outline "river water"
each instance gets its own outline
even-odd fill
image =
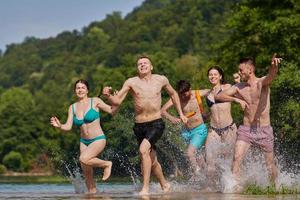
[[[0,184],[0,199],[25,199],[32,200],[39,199],[43,200],[62,199],[70,199],[74,200],[79,199],[106,199],[104,200],[116,199],[120,200],[124,199],[142,199],[149,200],[153,199],[172,200],[211,200],[215,199],[226,200],[247,200],[262,199],[260,200],[268,199],[285,200],[300,199],[300,194],[296,195],[247,195],[235,194],[213,193],[205,193],[194,190],[192,186],[188,187],[185,185],[173,185],[175,191],[165,194],[161,193],[158,184],[151,184],[151,195],[147,196],[138,196],[136,189],[132,183],[110,183],[106,184],[97,184],[98,193],[93,195],[81,194],[76,194],[73,184]]]

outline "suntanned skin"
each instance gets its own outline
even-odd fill
[[[188,90],[190,91],[186,92],[180,96],[180,101],[183,113],[188,119],[187,123],[185,125],[188,129],[192,129],[198,126],[203,123],[202,115],[199,109],[198,103],[195,95],[195,91],[193,90]],[[174,105],[171,99],[167,101],[167,103],[162,107],[161,112],[162,110],[162,115],[168,119],[170,121],[175,124],[181,122],[180,118],[174,116],[167,112],[168,109]]]
[[[239,73],[241,78],[244,82],[239,83],[232,87],[216,95],[216,99],[223,101],[233,101],[239,103],[244,111],[243,125],[253,127],[264,127],[270,125],[270,114],[269,116],[270,108],[270,84],[277,74],[278,66],[282,59],[276,57],[275,53],[272,58],[271,65],[269,69],[269,73],[265,76],[260,78],[256,77],[254,72],[255,68],[254,66],[247,63],[241,63],[239,66]],[[244,141],[238,140],[235,146],[235,153],[232,171],[234,176],[237,181],[240,177],[240,165],[247,151],[250,147],[250,144]],[[270,174],[271,180],[276,183],[277,173],[278,175],[277,168],[274,162],[274,152],[264,152],[265,157],[268,170]]]
[[[206,159],[208,180],[208,189],[214,189],[216,185],[217,180],[217,175],[216,162],[218,157],[222,155],[226,159],[232,159],[233,155],[233,151],[236,138],[236,127],[234,124],[232,128],[228,130],[220,136],[211,128],[209,129],[207,138],[205,146]],[[210,116],[210,126],[216,128],[221,129],[230,125],[233,121],[231,113],[231,102],[224,102],[222,103],[217,103],[213,104],[210,108],[211,115]],[[212,87],[207,91],[206,95],[209,100],[216,103],[215,95],[222,90],[226,90],[232,86],[229,84],[223,84],[222,81],[223,77],[222,76],[217,69],[213,68],[208,71],[208,79]]]
[[[112,162],[99,159],[97,156],[103,151],[106,144],[106,140],[97,140],[87,146],[80,142],[80,157],[79,159],[85,176],[86,184],[88,189],[88,193],[96,193],[97,191],[96,184],[93,178],[93,167],[99,167],[104,168],[104,171],[102,180],[107,180],[111,174]],[[88,90],[86,85],[80,82],[76,84],[75,91],[78,101],[74,105],[75,110],[75,114],[78,119],[83,119],[85,114],[91,107],[91,100],[88,96]],[[81,138],[91,139],[103,134],[103,131],[100,125],[100,118],[90,123],[83,124],[80,128]],[[68,131],[71,130],[73,123],[73,114],[72,105],[70,105],[68,111],[68,115],[67,120],[65,124],[61,124],[60,120],[55,116],[51,117],[50,122],[51,125],[64,131]],[[93,97],[93,108],[97,111],[102,110],[110,114],[115,114],[117,107],[115,106],[110,106],[105,103],[98,97]]]
[[[216,128],[222,128],[228,126],[233,120],[231,114],[231,103],[227,102],[222,103],[215,104],[209,109],[211,110],[210,125]],[[207,98],[211,100],[213,102],[215,102],[215,95],[221,90],[225,90],[231,87],[231,85],[229,84],[221,84],[221,81],[222,77],[216,69],[211,69],[208,74],[208,79],[212,86],[212,89],[207,92]]]
[[[187,119],[182,112],[178,95],[171,85],[166,77],[161,75],[152,74],[153,67],[150,60],[147,58],[140,58],[137,62],[137,66],[138,76],[132,77],[125,81],[121,90],[116,95],[111,95],[112,87],[104,87],[103,91],[103,95],[105,95],[112,104],[119,106],[123,101],[128,93],[129,91],[133,97],[135,113],[135,122],[140,123],[152,121],[161,118],[161,93],[162,89],[166,90],[173,102],[179,114],[182,121],[186,123]],[[157,160],[155,149],[151,149],[151,145],[147,139],[144,139],[140,145],[139,149],[142,162],[141,166],[143,177],[143,187],[139,194],[142,195],[149,194],[149,187],[151,170],[159,181],[162,188],[166,192],[170,190],[170,184],[166,180],[163,175],[160,163]]]
[[[202,113],[200,111],[196,96],[194,90],[190,90],[186,92],[183,92],[185,93],[179,95],[181,106],[183,113],[188,119],[187,123],[185,125],[186,128],[191,129],[197,127],[203,123]],[[162,115],[174,124],[177,124],[181,122],[181,119],[172,115],[168,112],[168,109],[172,107],[174,105],[171,99],[166,102],[166,104],[161,108]],[[191,164],[194,171],[196,173],[199,168],[197,161],[196,156],[197,149],[192,145],[190,144],[187,149],[186,153],[191,163]],[[200,164],[204,166],[204,159],[203,161],[201,157]]]

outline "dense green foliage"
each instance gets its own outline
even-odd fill
[[[75,99],[73,95],[73,83],[79,78],[87,79],[90,84],[90,96],[98,96],[103,85],[110,85],[116,89],[120,88],[126,79],[135,75],[135,60],[138,54],[148,54],[152,58],[155,73],[165,74],[173,86],[178,79],[190,79],[194,88],[209,88],[206,72],[210,65],[217,64],[224,68],[228,81],[232,83],[231,74],[236,71],[239,58],[250,55],[256,58],[258,75],[266,75],[272,54],[276,52],[284,58],[278,77],[272,84],[272,104],[271,115],[277,140],[279,152],[290,151],[294,152],[289,159],[296,160],[300,152],[300,64],[300,20],[300,2],[295,0],[243,0],[147,0],[123,19],[119,11],[109,15],[102,21],[92,23],[80,31],[65,31],[53,38],[39,39],[30,36],[20,44],[9,44],[5,52],[0,52],[0,119],[0,163],[10,170],[18,171],[45,170],[61,170],[62,160],[71,162],[78,157],[79,141],[79,131],[75,128],[69,133],[63,133],[49,126],[49,118],[55,114],[64,122],[68,107]],[[138,163],[137,148],[132,130],[133,122],[133,107],[130,96],[126,98],[118,115],[112,118],[106,114],[103,115],[102,124],[108,137],[107,151],[102,155],[113,160],[119,168],[114,168],[114,174],[128,173],[120,162],[132,163],[135,167]],[[161,155],[166,162],[174,159],[172,153],[175,148],[179,151],[183,144],[174,132],[161,142]],[[241,122],[241,109],[237,106],[233,106],[233,114],[236,121]],[[121,161],[116,154],[124,156],[126,160]],[[164,144],[172,147],[163,149]],[[168,96],[163,93],[164,101]]]
[[[6,171],[6,167],[4,165],[0,164],[0,174],[4,174]]]

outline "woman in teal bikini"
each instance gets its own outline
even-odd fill
[[[112,162],[99,159],[97,156],[102,152],[105,147],[106,143],[106,138],[100,125],[100,114],[99,110],[102,110],[108,113],[112,114],[116,111],[116,107],[109,106],[105,103],[98,97],[89,98],[88,93],[89,87],[87,81],[81,79],[75,82],[74,90],[78,100],[77,102],[69,106],[67,122],[65,124],[61,124],[59,120],[56,116],[51,117],[50,121],[52,126],[59,128],[64,131],[68,131],[71,130],[73,124],[79,127],[81,132],[80,145],[80,158],[79,158],[83,171],[86,181],[87,188],[89,193],[96,193],[97,191],[95,182],[93,178],[93,167],[99,167],[104,169],[103,176],[102,180],[107,180],[111,174]]]

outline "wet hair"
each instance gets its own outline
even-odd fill
[[[80,79],[76,81],[74,85],[74,91],[76,89],[76,85],[79,83],[80,83],[84,84],[87,88],[89,91],[89,85],[87,81],[83,79]]]
[[[221,67],[220,67],[216,65],[211,67],[210,67],[207,72],[207,76],[208,76],[210,71],[213,69],[218,71],[218,72],[221,76],[222,77],[220,81],[222,85],[223,84],[225,83],[225,79],[224,72]]]
[[[245,58],[241,58],[239,62],[239,64],[248,64],[253,66],[254,68],[255,66],[255,59],[251,57],[243,57]]]
[[[184,80],[179,80],[177,83],[177,84],[176,88],[178,93],[179,93],[179,95],[184,93],[185,92],[189,91],[191,89],[191,85],[188,81]]]
[[[152,61],[149,56],[145,55],[141,55],[137,57],[139,58],[136,59],[136,65],[137,63],[140,59],[141,59],[145,58],[149,60],[152,66]]]

